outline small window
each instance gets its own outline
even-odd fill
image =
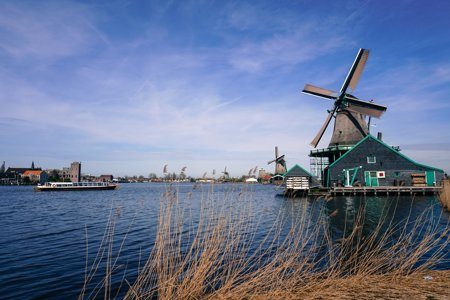
[[[376,163],[376,157],[374,156],[367,156],[367,163],[373,164]]]
[[[400,175],[400,172],[396,171],[395,173],[394,171],[394,176],[397,177],[401,176]]]

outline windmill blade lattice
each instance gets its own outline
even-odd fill
[[[323,98],[334,99],[336,99],[338,93],[330,90],[318,87],[315,86],[310,84],[306,84],[302,92],[307,94],[311,94],[311,95]]]
[[[347,89],[350,86],[354,91],[363,71],[368,58],[369,52],[369,50],[361,48],[359,50],[354,62],[341,88],[340,93],[342,94],[346,93]]]
[[[306,84],[302,92],[311,95],[322,98],[335,100],[333,108],[329,113],[324,123],[310,144],[316,148],[330,124],[334,115],[335,123],[334,130],[338,130],[336,125],[339,119],[340,128],[346,128],[350,130],[351,134],[347,135],[353,137],[349,140],[354,140],[356,136],[367,135],[368,129],[364,116],[374,117],[379,118],[387,109],[386,107],[369,102],[363,101],[347,93],[348,87],[353,91],[356,87],[360,79],[369,55],[369,50],[361,48],[358,52],[354,61],[344,81],[339,93],[334,92],[330,90],[318,87],[310,84]],[[337,132],[337,138],[333,132],[333,139],[339,140],[334,144],[338,144],[343,138],[339,137],[342,132]],[[359,122],[354,129],[350,123],[350,119],[354,122]],[[343,117],[342,113],[348,114]],[[352,132],[357,132],[355,136]],[[362,126],[364,129],[360,130]]]
[[[319,131],[316,135],[314,139],[311,141],[310,145],[311,145],[315,148],[316,148],[326,130],[329,124],[337,109],[337,106],[335,106],[333,110],[334,111],[331,111],[327,117],[327,118]]]

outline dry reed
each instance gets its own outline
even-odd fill
[[[176,187],[168,186],[161,202],[158,225],[154,246],[149,257],[139,271],[136,280],[132,283],[125,280],[127,287],[126,299],[286,299],[313,298],[320,299],[331,298],[356,298],[357,292],[366,293],[367,299],[374,297],[395,298],[412,292],[404,289],[406,283],[414,283],[428,293],[426,286],[411,279],[420,277],[442,259],[448,246],[449,238],[448,224],[442,232],[433,221],[432,210],[425,211],[417,219],[396,223],[385,214],[370,233],[364,233],[364,208],[358,211],[351,228],[346,228],[344,236],[337,242],[330,232],[329,222],[330,216],[324,210],[315,215],[305,205],[299,214],[292,213],[289,218],[281,214],[262,240],[255,241],[258,222],[248,198],[251,194],[244,185],[238,200],[234,199],[235,192],[226,193],[218,199],[213,188],[202,194],[199,216],[194,223],[191,211],[185,207],[186,201],[181,201]],[[115,272],[117,259],[112,259],[112,243],[114,232],[114,221],[109,221],[98,255],[85,277],[85,285],[79,299],[94,299],[102,292],[105,299],[113,298],[111,287],[111,276]],[[106,274],[89,295],[85,293],[100,266],[100,261],[106,256]],[[439,281],[432,286],[439,287],[434,295],[441,296],[448,292],[446,285]],[[389,290],[391,294],[381,293],[380,289]]]

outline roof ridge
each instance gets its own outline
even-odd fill
[[[432,169],[437,171],[444,172],[442,169],[437,168],[423,164],[417,162],[406,155],[397,150],[394,149],[386,143],[380,140],[374,136],[369,133],[367,136],[362,139],[340,157],[327,167],[329,168],[332,167],[352,151],[358,146],[362,143],[368,139],[372,139],[384,146],[390,150],[404,158],[410,162],[417,166],[424,167],[430,169]]]

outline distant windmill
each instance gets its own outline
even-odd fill
[[[222,171],[223,177],[224,180],[229,180],[230,177],[228,171],[227,173],[227,168],[225,165],[225,168],[223,172]]]
[[[379,118],[386,111],[386,107],[366,101],[362,101],[347,92],[348,88],[354,91],[363,71],[369,55],[369,50],[360,48],[352,66],[341,88],[339,93],[312,85],[306,84],[302,92],[323,98],[334,100],[333,108],[329,112],[328,116],[317,134],[310,144],[316,149],[332,118],[335,117],[334,130],[329,146],[350,146],[355,144],[369,133],[368,125],[364,116]]]
[[[286,162],[284,158],[286,156],[284,155],[279,156],[278,147],[279,146],[275,146],[275,159],[271,161],[268,162],[268,164],[274,163],[275,161],[275,175],[279,174],[283,174],[285,173],[287,169],[286,166]]]
[[[255,166],[253,169],[252,173],[254,174],[252,175],[255,175],[257,171],[258,166]]]

